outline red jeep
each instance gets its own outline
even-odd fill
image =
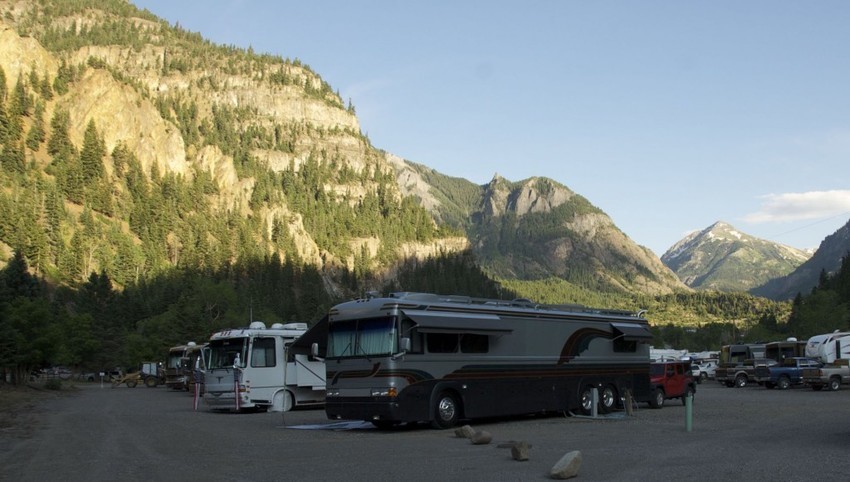
[[[680,398],[684,406],[686,402],[686,398],[689,394],[692,398],[696,391],[695,383],[691,373],[690,365],[691,361],[674,361],[670,362],[650,363],[650,383],[653,391],[649,403],[652,408],[662,408],[665,399]]]

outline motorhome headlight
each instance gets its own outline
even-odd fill
[[[371,397],[395,397],[398,395],[396,387],[383,387],[379,388],[371,388]]]

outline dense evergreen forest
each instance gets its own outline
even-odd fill
[[[212,271],[175,270],[118,291],[106,275],[94,273],[76,289],[53,286],[31,272],[23,255],[18,252],[0,273],[0,352],[4,370],[24,380],[31,369],[44,366],[65,365],[79,369],[100,370],[115,366],[133,368],[144,360],[163,360],[167,347],[206,338],[213,332],[226,327],[247,326],[252,317],[267,322],[318,321],[335,302],[344,301],[327,296],[322,274],[310,266],[288,264],[275,258],[236,264]],[[776,341],[793,335],[802,340],[816,334],[850,329],[850,258],[845,258],[840,271],[832,276],[823,276],[818,287],[810,295],[796,297],[788,321],[780,322],[785,306],[739,294],[699,293],[616,301],[602,294],[607,306],[625,305],[649,307],[650,313],[700,313],[704,321],[691,324],[653,323],[653,346],[686,347],[694,351],[719,349],[722,344],[744,341]],[[518,295],[488,277],[468,252],[459,255],[444,255],[404,265],[394,281],[382,287],[384,293],[395,291],[419,291],[513,300]],[[353,292],[370,286],[366,278],[357,279],[351,272],[341,274]],[[737,316],[741,322],[725,321]]]

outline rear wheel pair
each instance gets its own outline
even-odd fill
[[[612,385],[606,385],[599,391],[598,406],[598,412],[603,414],[608,413],[616,409],[617,403],[617,389]],[[586,385],[580,394],[579,403],[581,412],[585,415],[592,415],[593,403],[593,391],[595,387],[591,385]]]

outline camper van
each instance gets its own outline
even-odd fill
[[[203,399],[206,406],[211,409],[242,410],[254,409],[259,410],[286,411],[298,406],[321,405],[325,400],[325,367],[323,362],[305,354],[296,354],[290,350],[291,344],[307,331],[307,323],[274,324],[268,329],[263,322],[255,321],[246,328],[228,329],[213,334],[204,352],[204,381],[205,393]]]
[[[615,409],[628,391],[636,401],[649,401],[649,347],[652,337],[642,313],[595,309],[576,306],[543,306],[527,300],[498,300],[416,293],[394,293],[387,297],[356,300],[333,307],[326,320],[328,332],[326,354],[328,383],[325,410],[330,419],[368,421],[381,429],[405,422],[429,422],[436,428],[449,428],[462,419],[550,412],[605,412]]]

